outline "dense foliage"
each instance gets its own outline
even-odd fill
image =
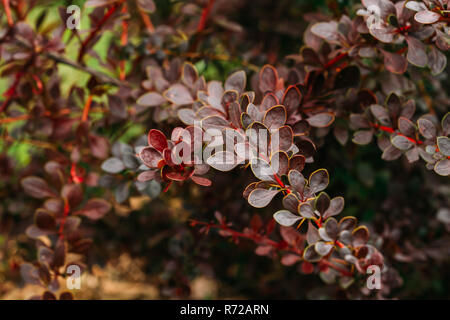
[[[401,1],[379,0],[310,2],[304,1],[231,1],[227,0],[167,1],[81,0],[81,29],[67,27],[74,17],[66,8],[72,3],[38,1],[4,0],[0,21],[0,65],[4,90],[0,108],[0,211],[1,279],[14,285],[25,283],[37,286],[32,298],[54,299],[91,298],[85,283],[95,270],[126,254],[144,265],[143,276],[134,280],[157,286],[157,297],[339,298],[377,298],[448,297],[450,231],[450,123],[447,58],[450,47],[450,2],[446,0]],[[78,265],[86,275],[80,291],[66,289],[67,269]],[[366,283],[369,266],[381,268],[381,289],[370,290]],[[196,281],[207,277],[207,287],[220,288],[197,295]]]

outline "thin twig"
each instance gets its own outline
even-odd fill
[[[203,8],[200,20],[197,27],[197,32],[199,32],[203,31],[206,25],[206,23],[209,17],[209,15],[214,4],[214,0],[206,0],[208,1],[204,8]]]
[[[122,20],[122,25],[121,42],[121,46],[124,47],[128,44],[128,21],[125,19]],[[126,72],[125,67],[126,60],[121,60],[119,63],[119,79],[121,80],[125,80],[126,76]],[[122,13],[126,14],[128,10],[127,8],[127,4],[125,2],[120,13]]]
[[[45,56],[54,61],[58,63],[64,64],[70,66],[74,68],[90,74],[95,77],[101,82],[105,84],[108,84],[116,86],[128,86],[128,84],[117,79],[111,77],[103,73],[88,67],[83,66],[80,64],[67,59],[55,54],[49,53],[45,53]]]
[[[9,0],[3,0],[3,5],[5,9],[6,16],[7,16],[8,24],[11,28],[13,26],[14,22],[12,18],[11,10],[10,7]]]
[[[89,95],[84,106],[83,112],[82,116],[81,121],[84,122],[88,121],[88,118],[90,109],[92,102],[93,96],[91,95]]]
[[[139,12],[144,23],[148,32],[151,34],[153,34],[155,31],[155,29],[150,17],[149,16],[149,15],[140,8],[139,7]]]
[[[112,16],[119,6],[123,1],[123,0],[119,2],[118,2],[111,6],[103,17],[98,23],[95,27],[90,33],[87,38],[83,41],[79,52],[77,62],[81,62],[83,57],[86,52],[87,48],[90,43],[95,37],[101,29],[106,23],[109,19]]]
[[[104,73],[100,72],[96,70],[82,65],[78,63],[63,57],[55,53],[47,52],[39,52],[47,58],[54,61],[54,62],[66,65],[78,70],[85,72],[97,78],[98,81],[104,84],[108,84],[120,87],[121,86],[129,86],[127,83],[111,77]],[[34,49],[20,39],[16,38],[16,43],[27,49],[31,50]]]

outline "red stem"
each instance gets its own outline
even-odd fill
[[[169,181],[163,191],[165,194],[167,192],[172,184],[172,181]]]
[[[122,22],[121,44],[124,48],[127,44],[128,42],[128,22],[125,18]],[[119,78],[120,80],[124,80],[126,76],[125,69],[125,60],[121,60],[119,63],[119,67],[120,69],[119,74]],[[127,5],[125,2],[124,4],[121,11],[122,13],[126,13],[127,11]]]
[[[348,55],[348,53],[346,52],[342,52],[344,53],[341,53],[337,56],[324,65],[324,69],[327,69],[333,66],[343,59],[347,57]]]
[[[320,260],[320,263],[322,263],[340,272],[343,276],[347,276],[352,277],[353,275],[354,274],[350,272],[337,266],[336,266],[327,260]]]
[[[383,126],[376,123],[371,123],[370,125],[374,128],[378,129],[382,131],[390,133],[394,133],[395,131],[396,130],[390,127],[384,126]],[[423,144],[423,141],[414,139],[410,137],[404,135],[400,133],[396,133],[399,135],[404,137],[415,144],[419,144],[417,145]]]
[[[284,184],[278,176],[279,175],[275,174],[274,177],[278,184],[283,188],[285,188],[285,185]]]
[[[13,26],[14,22],[13,21],[10,7],[9,0],[3,0],[3,5],[5,9],[6,16],[8,21],[8,24],[10,27]]]
[[[283,190],[287,192],[287,194],[289,194],[292,192],[288,189],[287,189],[285,185],[278,176],[279,175],[275,174],[274,177],[276,181],[279,185],[282,188],[286,190]]]
[[[148,14],[141,9],[140,8],[138,9],[142,19],[149,33],[151,33],[151,34],[155,32],[155,29]]]
[[[214,3],[214,0],[208,0],[207,4],[205,6],[202,11],[201,17],[197,27],[197,32],[199,32],[203,31],[206,26],[207,18],[208,20],[209,15]]]
[[[209,229],[212,228],[222,230],[227,232],[231,234],[231,237],[236,238],[242,238],[251,240],[258,244],[263,244],[271,246],[278,250],[290,251],[297,254],[302,255],[302,250],[298,250],[297,248],[287,245],[285,241],[278,242],[273,240],[269,238],[265,235],[261,235],[256,233],[251,233],[247,234],[245,233],[239,232],[230,228],[226,224],[217,225],[219,224],[208,223],[195,220],[191,220],[191,226],[203,225]]]
[[[321,217],[317,220],[313,220],[317,227],[320,228],[322,227],[322,217]]]
[[[394,32],[397,33],[405,33],[411,29],[412,28],[411,24],[410,26],[401,27],[396,29]]]
[[[15,79],[13,83],[4,94],[5,100],[0,108],[0,112],[3,112],[7,107],[12,98],[15,96],[18,85],[20,80],[23,75],[23,73],[21,72],[17,72],[15,76]]]
[[[64,230],[65,222],[66,224],[67,217],[70,211],[70,207],[67,199],[64,199],[64,210],[62,219],[58,233],[59,233],[59,238],[62,239],[64,238],[64,233],[63,235]]]
[[[88,120],[88,117],[90,109],[92,102],[93,96],[91,95],[89,95],[86,102],[84,107],[82,116],[81,121],[84,122]]]
[[[78,175],[76,169],[76,163],[72,163],[70,172],[72,180],[74,183],[79,184],[83,182],[84,180],[84,178],[83,177]]]

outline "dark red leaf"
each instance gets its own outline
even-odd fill
[[[203,177],[195,176],[191,176],[191,180],[192,180],[197,184],[199,185],[208,187],[212,185],[212,182],[208,179]]]
[[[168,145],[166,137],[161,131],[155,129],[151,129],[148,135],[148,142],[150,146],[161,152],[168,147]]]

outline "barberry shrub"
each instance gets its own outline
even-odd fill
[[[94,257],[90,247],[99,248],[110,240],[110,227],[123,237],[133,236],[133,230],[120,225],[115,218],[136,210],[139,215],[159,216],[170,211],[171,199],[181,198],[188,206],[198,205],[172,227],[163,222],[164,236],[173,238],[171,252],[178,258],[163,263],[161,274],[169,278],[161,296],[189,296],[187,280],[173,271],[181,256],[192,254],[193,249],[173,242],[182,242],[188,233],[196,236],[194,248],[202,248],[211,229],[237,245],[246,240],[254,242],[256,255],[269,257],[288,268],[297,264],[299,274],[317,274],[323,282],[316,289],[303,293],[308,297],[390,297],[403,283],[395,263],[401,262],[415,266],[429,259],[448,266],[449,228],[450,123],[447,56],[450,45],[450,4],[447,0],[425,1],[366,0],[353,4],[330,1],[328,9],[307,7],[316,11],[287,20],[274,21],[267,7],[275,6],[284,15],[300,5],[294,0],[286,10],[282,5],[244,1],[239,5],[224,0],[175,3],[163,1],[85,0],[81,22],[89,21],[87,29],[68,28],[69,10],[39,1],[4,0],[0,36],[1,72],[6,84],[0,108],[1,135],[0,158],[2,232],[10,237],[24,232],[36,248],[9,254],[11,276],[18,264],[23,281],[43,287],[37,299],[73,299],[65,284],[69,267],[89,272]],[[356,168],[356,174],[371,193],[381,178],[369,163],[381,163],[380,172],[388,175],[381,208],[386,214],[367,219],[355,186],[332,184]],[[382,289],[371,291],[366,284],[367,275],[375,266],[381,271]],[[242,12],[259,19],[261,25],[250,27]],[[409,185],[421,199],[412,199],[400,185]],[[365,159],[355,159],[372,145],[377,145]],[[338,288],[338,296],[323,288]],[[335,163],[343,163],[346,174]],[[214,260],[214,246],[208,254]],[[294,25],[299,31],[292,35]]]

